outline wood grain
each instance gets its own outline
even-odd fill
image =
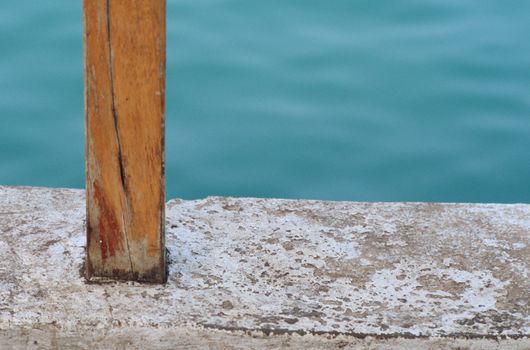
[[[166,278],[164,230],[165,183],[164,166],[165,57],[166,30],[165,25],[166,0],[84,0],[85,85],[87,228],[87,251],[86,274],[88,279],[99,277],[150,282],[164,282]]]

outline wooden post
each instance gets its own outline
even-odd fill
[[[97,277],[160,283],[166,281],[166,265],[164,239],[165,213],[164,135],[165,85],[165,23],[166,9],[165,0],[83,0],[84,18],[85,76],[87,228],[87,246],[86,275],[89,280]]]

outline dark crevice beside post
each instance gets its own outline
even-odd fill
[[[164,234],[165,218],[164,210],[165,205],[164,144],[166,9],[165,0],[83,0],[84,18],[86,145],[87,237],[86,275],[88,279],[105,278],[161,283],[166,280],[166,267]]]

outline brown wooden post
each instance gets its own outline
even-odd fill
[[[165,0],[83,0],[84,16],[85,74],[87,228],[87,244],[86,277],[92,279],[97,277],[161,283],[166,280],[166,266],[164,241],[165,205],[164,144],[166,9]]]

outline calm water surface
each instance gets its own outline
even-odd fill
[[[403,201],[530,202],[530,1],[524,0],[399,0],[336,0],[326,1],[304,0],[260,1],[238,0],[168,0],[167,172],[168,197],[196,198],[211,195],[255,196],[346,200]],[[84,186],[83,142],[82,31],[81,1],[66,0],[41,1],[37,0],[0,1],[0,184],[75,187]]]

